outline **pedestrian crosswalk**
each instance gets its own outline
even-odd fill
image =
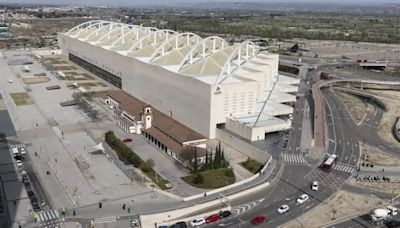
[[[56,210],[49,210],[47,211],[43,211],[38,213],[37,216],[37,221],[40,225],[40,227],[49,228],[61,228],[60,223],[60,215],[58,211]]]
[[[284,154],[283,157],[283,162],[286,163],[296,165],[307,165],[307,163],[303,156],[298,154]]]
[[[11,143],[10,148],[25,148],[26,147],[25,144],[21,144],[23,143],[19,144],[12,144]]]
[[[335,170],[348,173],[353,173],[355,171],[355,167],[347,164],[339,163],[337,163],[333,165],[333,170]]]
[[[231,210],[234,215],[238,215],[242,214],[247,211],[253,208],[258,205],[262,202],[263,202],[265,198],[263,198],[249,203],[238,206],[232,208],[232,210]]]
[[[117,221],[117,220],[116,216],[113,216],[109,217],[97,218],[94,220],[95,224],[106,223],[112,223]]]

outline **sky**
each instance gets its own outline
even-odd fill
[[[123,6],[147,4],[156,5],[163,5],[181,3],[190,3],[213,2],[265,2],[280,3],[284,2],[307,3],[332,3],[334,2],[340,4],[356,3],[359,4],[371,3],[375,4],[392,3],[400,3],[400,0],[337,0],[333,1],[319,0],[0,0],[0,3],[20,3],[43,4],[70,4],[89,5],[93,6],[104,5]]]

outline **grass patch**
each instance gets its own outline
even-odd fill
[[[254,174],[258,173],[262,168],[263,166],[262,164],[255,160],[248,158],[247,161],[243,162],[240,163],[241,167],[242,166],[249,171]]]
[[[196,183],[196,177],[198,174],[193,174],[188,176],[182,177],[182,180],[191,185],[195,187],[207,189],[214,189],[226,186],[234,183],[235,182],[235,178],[233,172],[228,168],[222,168],[218,169],[214,169],[205,171],[200,173],[203,177],[204,181],[203,183]]]
[[[23,92],[21,93],[10,93],[11,96],[14,102],[17,106],[22,105],[28,105],[33,103],[31,99],[27,93],[23,93]]]
[[[48,77],[44,76],[39,76],[41,77],[36,77],[22,78],[22,81],[26,84],[35,84],[44,83],[50,81],[50,79]]]
[[[153,166],[152,162],[148,161],[144,161],[135,153],[128,146],[115,136],[115,135],[112,131],[108,131],[105,136],[105,140],[109,146],[117,152],[119,159],[125,163],[134,165],[134,167],[141,169],[146,175],[148,177],[158,186],[163,190],[168,189],[172,187],[168,180],[163,179],[152,167]]]

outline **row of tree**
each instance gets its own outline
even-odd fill
[[[194,148],[194,158],[192,162],[192,173],[196,173],[208,170],[213,169],[225,168],[229,166],[229,162],[225,159],[225,155],[220,142],[213,153],[213,151],[206,151],[205,162],[201,164],[198,160],[198,157],[196,148]]]

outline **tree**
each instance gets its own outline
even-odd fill
[[[224,154],[224,152],[222,149],[221,156],[222,167],[225,167],[227,162],[226,162]]]
[[[210,153],[209,161],[207,165],[207,168],[210,169],[213,167],[213,160],[215,156],[213,156],[212,150]]]
[[[205,161],[205,165],[203,166],[207,167],[208,165],[209,155],[208,154],[208,150],[206,150]]]
[[[194,149],[194,168],[193,166],[194,170],[194,173],[197,173],[198,171],[198,166],[199,168],[198,164],[198,160],[196,146]]]

